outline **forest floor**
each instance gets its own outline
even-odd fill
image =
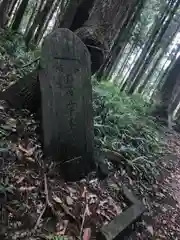
[[[82,240],[94,239],[96,230],[113,219],[113,217],[119,214],[127,208],[126,201],[119,192],[119,187],[123,184],[129,187],[145,205],[147,210],[144,214],[141,222],[137,224],[135,230],[129,239],[180,239],[180,217],[179,213],[180,207],[180,135],[175,132],[170,132],[163,130],[163,135],[166,140],[166,149],[160,163],[162,170],[153,185],[139,182],[123,170],[116,172],[107,179],[102,181],[93,176],[76,183],[68,183],[63,181],[60,175],[57,163],[45,161],[43,158],[42,149],[35,130],[37,126],[36,123],[27,111],[18,112],[8,108],[4,102],[0,103],[0,131],[1,137],[0,156],[0,177],[1,181],[0,190],[0,239],[66,239],[66,238],[54,238],[58,236],[66,236],[70,239],[84,239]]]
[[[147,206],[148,210],[143,216],[142,221],[130,239],[154,239],[159,240],[161,239],[176,240],[180,239],[180,217],[179,213],[180,209],[180,135],[175,132],[168,133],[168,132],[164,135],[166,136],[167,146],[166,152],[162,158],[161,164],[162,162],[163,169],[160,174],[157,178],[156,183],[149,187],[146,192],[147,194],[146,201],[145,205]],[[140,199],[144,200],[144,197]]]

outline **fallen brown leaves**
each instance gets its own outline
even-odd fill
[[[167,160],[162,159],[163,174],[154,184],[149,184],[137,181],[133,173],[129,174],[123,169],[118,172],[104,181],[100,181],[95,178],[90,180],[86,179],[76,183],[70,183],[64,182],[59,174],[58,168],[53,161],[46,163],[42,153],[41,147],[35,132],[36,124],[28,112],[15,113],[13,110],[8,109],[4,103],[0,104],[0,118],[2,129],[1,133],[2,139],[6,144],[0,147],[0,179],[4,182],[6,177],[9,179],[8,185],[13,187],[13,192],[7,192],[7,197],[0,210],[0,224],[2,224],[4,230],[0,233],[0,237],[6,237],[6,239],[42,239],[38,236],[44,236],[47,238],[52,233],[56,236],[67,236],[68,240],[78,239],[87,240],[95,238],[96,231],[103,225],[107,224],[117,215],[127,208],[127,203],[120,193],[122,182],[129,186],[142,200],[149,210],[145,215],[141,225],[143,232],[136,231],[134,239],[180,239],[180,219],[179,215],[180,203],[180,190],[179,186],[180,180],[180,166],[179,162],[180,154],[180,136],[175,134],[168,136],[167,147],[167,153],[172,153],[177,156],[174,158],[169,155]]]
[[[79,239],[88,240],[94,238],[98,228],[112,220],[117,215],[121,213],[126,205],[122,200],[117,197],[112,197],[108,185],[107,181],[100,181],[95,178],[91,180],[85,179],[76,183],[67,183],[62,180],[57,167],[53,161],[47,163],[44,159],[38,138],[34,130],[36,127],[33,119],[27,111],[19,113],[9,109],[5,106],[0,108],[3,124],[3,128],[6,133],[5,137],[8,146],[7,157],[1,167],[1,173],[2,180],[6,176],[14,189],[13,193],[7,193],[8,198],[4,204],[3,211],[0,210],[0,214],[4,222],[8,222],[4,233],[7,238],[20,239],[25,237],[29,239],[39,235],[44,235],[44,229],[46,229],[46,234],[47,238],[52,233],[56,236],[62,236],[66,235],[69,239]],[[119,188],[116,183],[112,183],[110,188]]]

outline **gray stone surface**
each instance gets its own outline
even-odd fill
[[[90,56],[88,50],[81,40],[72,32],[67,29],[57,29],[51,33],[45,38],[42,49],[40,64],[41,69],[39,75],[41,94],[43,123],[44,147],[46,155],[50,156],[62,162],[75,158],[82,157],[83,161],[81,160],[82,174],[86,174],[91,167],[93,156],[93,121],[92,102],[91,67]],[[68,163],[67,165],[68,169],[70,166]],[[79,170],[79,164],[77,164]]]

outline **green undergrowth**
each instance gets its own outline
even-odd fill
[[[158,172],[158,156],[162,150],[162,144],[160,139],[159,128],[160,127],[151,116],[151,112],[154,106],[147,102],[139,95],[130,96],[124,93],[119,91],[119,89],[110,83],[106,82],[102,82],[93,84],[93,101],[95,113],[94,123],[95,129],[95,137],[96,147],[105,150],[110,150],[118,155],[121,160],[121,164],[127,169],[134,172],[141,178],[149,180],[153,179]]]
[[[96,148],[107,149],[118,153],[121,158],[123,166],[135,171],[138,175],[149,179],[157,173],[158,155],[161,152],[162,146],[159,133],[159,126],[151,116],[151,111],[153,110],[153,106],[147,102],[139,95],[128,96],[124,93],[120,92],[118,88],[111,84],[106,82],[96,83],[93,84],[94,87],[93,92],[94,99],[93,101],[95,113],[94,119]],[[0,68],[2,69],[3,61],[5,66],[10,65],[9,72],[10,80],[16,80],[31,71],[37,67],[38,61],[33,61],[39,58],[40,52],[39,50],[31,51],[27,49],[22,35],[13,33],[10,31],[6,31],[0,30]]]
[[[62,236],[53,236],[53,235],[47,238],[50,240],[68,240],[68,237]]]
[[[0,64],[2,69],[3,63],[7,66],[10,66],[11,72],[12,77],[17,78],[21,77],[25,75],[29,72],[35,69],[37,65],[37,61],[35,61],[39,56],[39,50],[32,51],[27,49],[24,39],[22,35],[18,33],[14,33],[8,30],[0,30]]]

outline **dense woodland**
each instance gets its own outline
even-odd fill
[[[89,213],[87,200],[88,190],[92,183],[99,195],[104,198],[104,185],[95,185],[92,179],[98,178],[99,184],[119,173],[118,181],[127,182],[147,207],[143,191],[150,193],[148,189],[156,183],[157,177],[163,169],[162,157],[168,148],[166,144],[167,134],[180,131],[180,0],[36,0],[0,0],[0,98],[1,102],[0,133],[2,145],[0,149],[0,154],[10,155],[13,160],[9,161],[7,156],[0,157],[0,207],[1,217],[6,223],[0,223],[0,239],[80,239],[85,240],[94,239],[95,233],[104,224],[112,219],[108,210],[99,210],[98,216]],[[37,208],[31,230],[22,227],[25,237],[20,236],[9,214],[13,214],[17,218],[18,207],[13,205],[12,201],[26,204],[24,212]],[[68,110],[63,106],[69,106],[63,94],[59,99],[60,90],[57,81],[61,83],[65,81],[65,71],[71,75],[74,82],[72,91],[74,95],[78,96],[77,110],[73,113],[75,117],[68,115]],[[57,74],[54,65],[62,66],[47,54],[65,53],[63,49],[69,51],[70,58],[75,52],[79,57],[82,66],[74,63],[63,68],[62,73]],[[56,212],[56,207],[59,203],[65,214],[61,216],[61,227],[43,233],[45,219],[52,215],[60,222]],[[70,134],[65,132],[69,118],[75,119],[75,128],[70,129]],[[119,212],[115,202],[108,205],[114,208],[114,217]],[[81,68],[77,81],[72,69]],[[124,209],[127,207],[122,198],[116,202]],[[78,214],[78,207],[72,203],[80,198],[81,206]],[[58,181],[65,181],[61,186],[59,190],[54,189]],[[52,92],[48,89],[50,81],[54,86]],[[148,232],[153,238],[152,228],[147,226]],[[32,164],[36,164],[33,170],[28,166]],[[28,174],[29,182],[23,182]],[[146,239],[147,235],[143,238],[138,238],[138,234],[134,239]],[[66,181],[74,183],[68,187]],[[29,184],[33,185],[32,189],[35,193],[31,192]],[[67,207],[64,202],[64,198],[68,200]],[[25,165],[21,173],[22,161]],[[48,71],[52,67],[52,74]],[[83,120],[78,122],[79,117]],[[72,188],[76,189],[74,194]],[[8,221],[12,222],[7,226]],[[21,188],[20,193],[16,194]],[[19,174],[20,178],[16,179]]]
[[[55,28],[67,28],[75,32],[81,38],[88,48],[91,54],[92,64],[92,72],[98,79],[109,80],[117,85],[120,90],[132,94],[138,92],[155,101],[157,94],[163,103],[163,109],[169,105],[172,98],[175,81],[171,85],[171,92],[168,88],[168,98],[165,105],[164,92],[169,82],[168,74],[172,75],[178,65],[179,41],[178,43],[179,25],[179,1],[135,1],[128,2],[110,1],[81,1],[54,1],[40,2],[30,1],[1,1],[0,9],[1,15],[1,28],[10,31],[17,37],[24,39],[25,45],[27,51],[34,51],[40,48],[44,37]],[[172,108],[175,110],[176,106]],[[175,68],[173,72],[172,68]]]

